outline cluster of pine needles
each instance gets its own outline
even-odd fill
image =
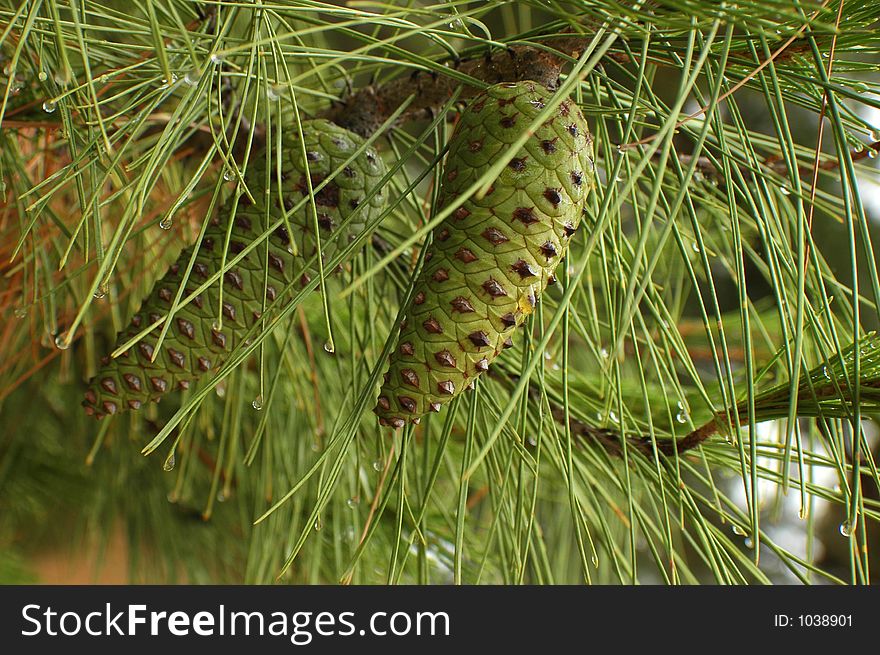
[[[0,581],[33,580],[35,552],[71,546],[98,554],[122,533],[133,581],[344,583],[870,583],[880,554],[880,492],[876,417],[880,415],[880,285],[872,243],[877,207],[864,202],[878,188],[875,155],[880,147],[880,6],[847,0],[721,3],[684,0],[364,2],[21,2],[0,1],[0,563]],[[369,246],[320,281],[325,293],[297,293],[214,377],[143,410],[95,422],[79,406],[85,384],[157,280],[245,177],[260,148],[273,148],[280,132],[343,103],[352,92],[422,71],[427,79],[458,75],[454,63],[526,46],[558,54],[561,85],[581,107],[595,135],[599,178],[587,220],[532,319],[490,373],[444,412],[399,432],[379,428],[370,410],[431,218],[442,156],[460,106],[455,95],[413,120],[397,121],[413,98],[402,98],[372,140],[388,163],[391,206]],[[575,53],[553,50],[559,35],[583,40]]]

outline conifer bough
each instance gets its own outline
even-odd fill
[[[386,199],[380,191],[367,201],[367,196],[387,172],[384,164],[374,149],[367,147],[349,164],[342,166],[365,142],[360,136],[323,119],[302,122],[303,143],[292,128],[282,135],[280,179],[274,158],[267,171],[264,155],[257,155],[244,180],[257,204],[242,194],[233,216],[233,200],[228,201],[204,233],[183,297],[222,268],[224,251],[228,262],[309,194],[325,180],[340,169],[314,196],[314,205],[308,201],[288,217],[293,235],[281,226],[268,237],[268,255],[262,243],[224,273],[222,303],[218,281],[175,312],[158,354],[155,350],[159,326],[114,360],[105,359],[101,370],[91,383],[83,403],[87,413],[98,418],[128,409],[139,409],[144,403],[176,389],[186,389],[199,377],[218,368],[261,316],[262,309],[287,289],[306,285],[318,264],[306,265],[318,251],[313,219],[316,213],[323,258],[328,260],[364,231],[384,209]],[[131,321],[131,325],[117,336],[117,348],[169,312],[193,251],[188,247],[156,286]],[[327,241],[349,216],[351,220],[334,242]]]
[[[436,228],[401,329],[375,410],[381,424],[398,428],[440,408],[463,391],[511,342],[512,333],[533,311],[578,226],[594,176],[592,140],[587,124],[577,105],[566,98],[529,137],[482,198],[470,197]],[[543,110],[552,94],[535,81],[496,84],[475,97],[463,112],[450,144],[437,205],[442,208],[465,192],[509,149]]]

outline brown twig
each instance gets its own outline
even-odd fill
[[[840,160],[835,158],[829,158],[824,160],[815,162],[812,166],[798,165],[798,174],[802,177],[813,179],[821,171],[829,172],[837,170],[841,164]],[[722,173],[708,156],[698,156],[696,162],[695,169],[706,178],[718,183],[724,183],[724,178]],[[880,141],[873,141],[855,150],[850,151],[850,159],[854,162],[880,155]],[[784,177],[788,176],[788,164],[778,155],[770,155],[764,159],[762,165],[771,171]],[[683,168],[687,168],[695,159],[691,154],[679,153],[677,157]],[[746,175],[751,175],[750,170],[744,165],[739,168]],[[660,158],[661,153],[657,152],[651,157],[656,160]]]
[[[569,428],[575,440],[598,442],[609,454],[619,457],[623,456],[624,441],[628,450],[637,452],[647,457],[653,457],[655,442],[657,453],[668,456],[688,451],[700,445],[712,436],[718,433],[720,423],[715,418],[681,438],[660,440],[654,442],[648,437],[633,437],[625,436],[618,430],[593,426],[569,415]],[[565,413],[562,407],[551,403],[551,411],[554,418],[558,423],[565,424]]]
[[[492,83],[532,80],[554,88],[565,60],[559,55],[530,46],[514,46],[479,58],[457,60],[432,71],[417,70],[406,76],[396,78],[382,84],[366,86],[324,112],[323,117],[362,135],[371,135],[410,95],[415,94],[415,98],[400,118],[401,122],[433,116],[434,112],[443,106],[461,84],[461,79],[440,72],[445,68],[466,76],[475,82]],[[472,84],[463,88],[460,98],[465,99],[478,91],[478,86]]]

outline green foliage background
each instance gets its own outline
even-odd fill
[[[874,336],[880,292],[867,199],[877,193],[879,8],[871,2],[402,2],[77,2],[0,0],[0,193],[0,307],[0,581],[26,581],[33,551],[71,542],[95,550],[117,525],[127,534],[133,581],[352,583],[868,583],[875,557],[880,497],[875,463],[878,362]],[[243,191],[258,148],[356,88],[424,70],[453,75],[446,62],[528,44],[549,49],[564,30],[583,35],[583,46],[564,70],[560,87],[579,102],[594,131],[601,179],[586,226],[514,349],[450,409],[398,434],[378,429],[372,408],[401,303],[407,296],[434,209],[432,199],[457,99],[422,120],[396,125],[372,137],[394,173],[387,183],[392,203],[373,244],[287,302],[214,379],[148,409],[96,423],[78,407],[84,384],[149,289],[225,197]],[[714,434],[697,448],[679,451],[672,443],[706,424]],[[601,429],[616,438],[617,450],[589,436]],[[584,437],[558,416],[594,429]]]

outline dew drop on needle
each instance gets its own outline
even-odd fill
[[[188,86],[196,86],[199,80],[201,74],[198,69],[190,69],[185,75],[183,79],[183,83]]]

